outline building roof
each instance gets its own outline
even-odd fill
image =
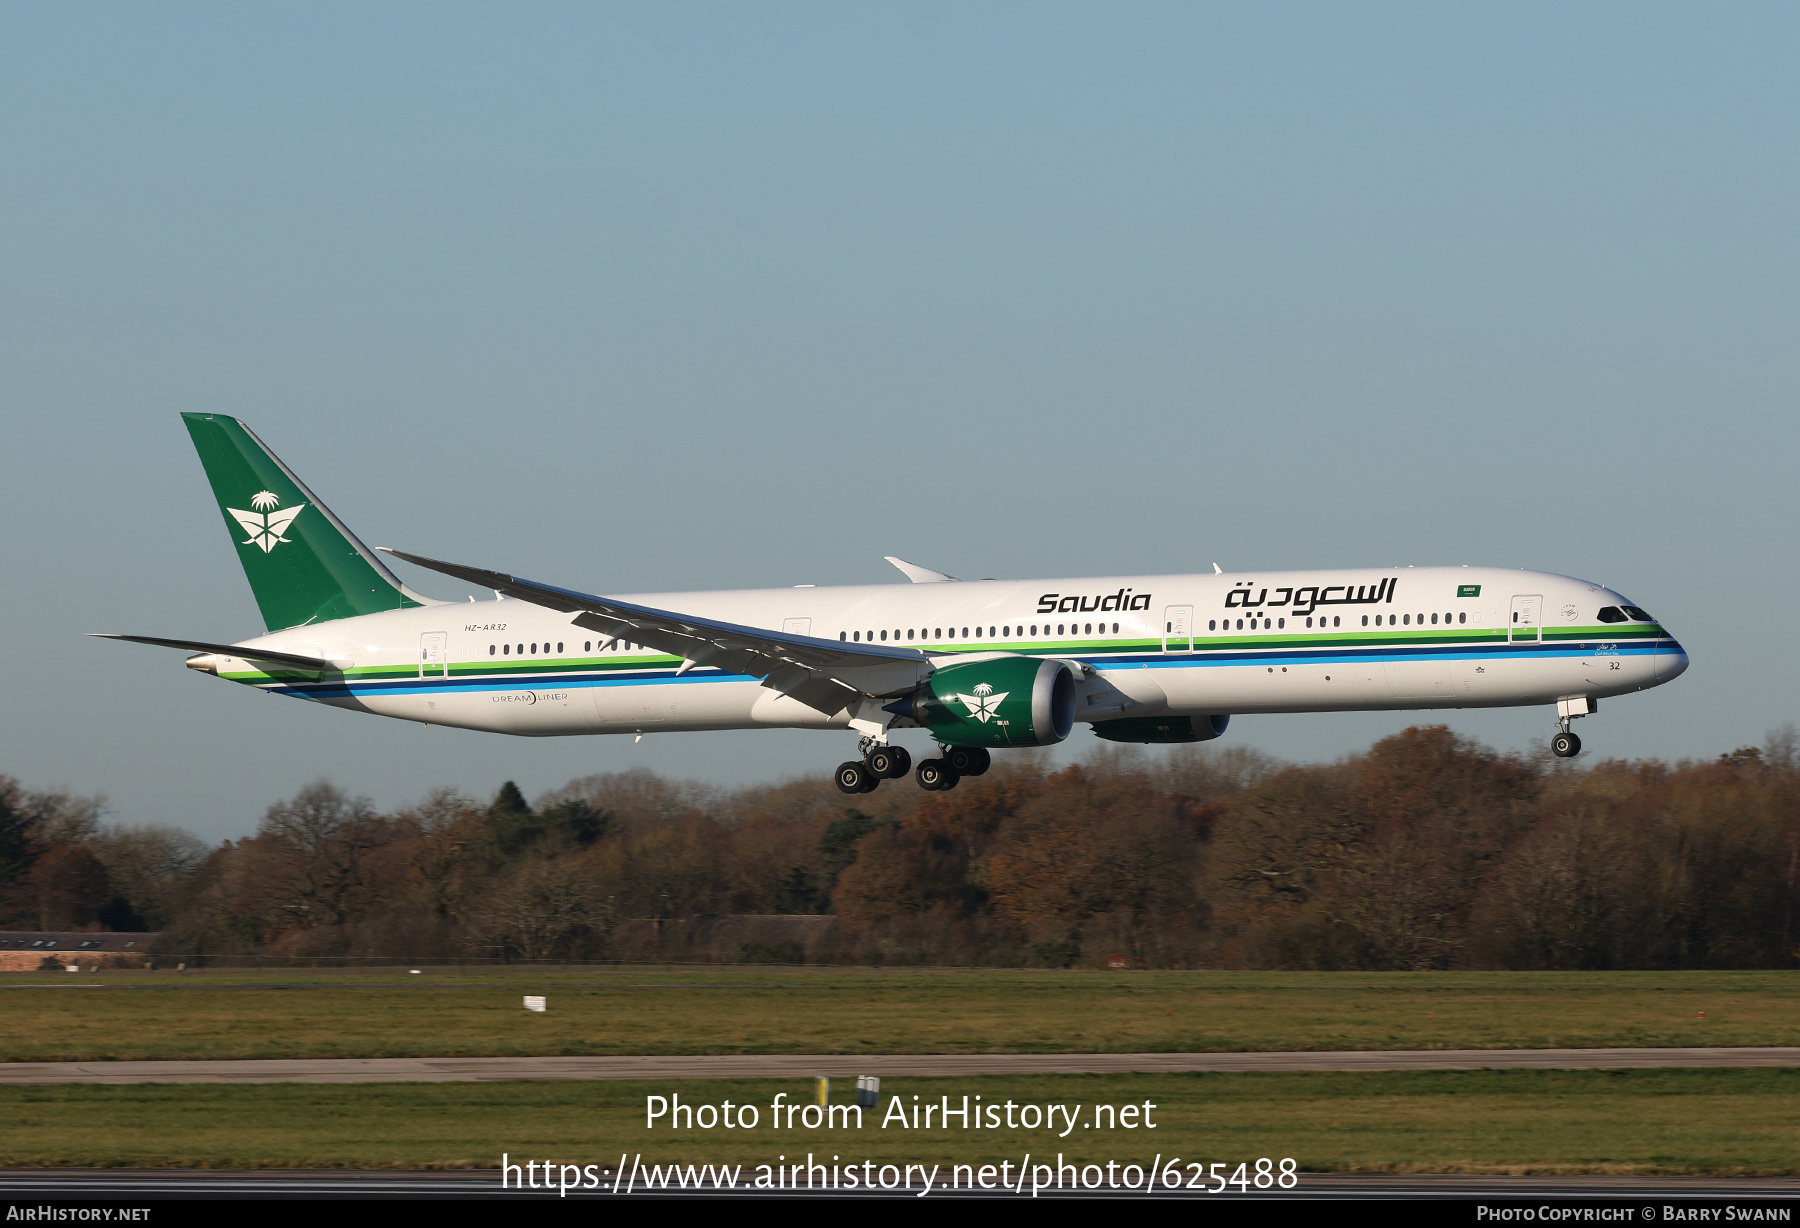
[[[146,950],[162,935],[158,932],[7,931],[0,931],[0,951],[36,950],[41,951],[104,951],[113,952]]]

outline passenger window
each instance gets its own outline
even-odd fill
[[[1216,620],[1209,620],[1208,627],[1209,631],[1216,630]],[[1115,628],[1116,630],[1116,623]]]
[[[840,631],[840,641],[847,641],[847,633]]]
[[[861,638],[861,634],[859,630],[853,634],[853,642],[860,642]]]
[[[1458,621],[1460,623],[1466,624],[1467,620],[1467,614],[1465,612],[1459,614]]]
[[[497,650],[495,645],[490,645],[490,656],[496,655]]]
[[[1056,634],[1060,636],[1065,634],[1065,628],[1063,624],[1058,624]]]
[[[1366,616],[1362,616],[1362,625],[1366,627],[1369,625],[1369,617],[1365,615]]]
[[[1003,628],[1003,633],[1010,637],[1011,633],[1010,625]]]
[[[1240,618],[1236,622],[1236,630],[1244,630],[1244,620]]]
[[[1085,624],[1083,634],[1092,634],[1093,629],[1092,624]]]
[[[914,638],[914,634],[913,630],[909,628],[906,634],[908,640],[912,640]]]
[[[882,629],[880,639],[885,642],[887,639],[887,631],[884,629]]]
[[[966,639],[969,635],[969,629],[965,627],[966,628],[962,628],[962,637]],[[976,629],[979,631],[979,628]],[[954,627],[952,630],[954,631]]]
[[[1340,618],[1334,615],[1333,620],[1333,624],[1332,624],[1334,628],[1340,626]]]
[[[1280,629],[1285,629],[1285,618],[1278,619],[1278,625]]]
[[[1436,625],[1438,621],[1438,615],[1434,612],[1431,616],[1430,622],[1434,625]]]
[[[564,646],[563,642],[558,642],[556,648],[557,653],[561,655],[564,651]]]
[[[1037,625],[1033,624],[1030,628],[1029,634],[1033,636],[1037,635]]]

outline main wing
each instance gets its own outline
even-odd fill
[[[647,607],[521,579],[511,575],[435,560],[379,546],[393,556],[539,606],[574,614],[574,625],[685,658],[686,663],[704,665],[761,679],[764,685],[829,716],[843,711],[864,696],[877,697],[906,692],[930,675],[935,666],[922,651],[894,646],[833,641],[745,626]]]

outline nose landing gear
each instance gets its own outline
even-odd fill
[[[1557,702],[1559,732],[1550,740],[1550,748],[1553,754],[1560,758],[1573,758],[1581,752],[1581,739],[1569,729],[1573,719],[1591,714],[1597,709],[1597,701],[1590,697],[1577,697],[1561,699]]]

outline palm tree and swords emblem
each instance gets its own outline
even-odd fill
[[[251,501],[254,511],[227,508],[226,510],[250,536],[243,544],[256,545],[266,553],[272,551],[275,545],[288,541],[283,535],[306,505],[302,503],[289,508],[279,508],[280,496],[265,490],[254,495]]]
[[[982,683],[973,688],[974,694],[958,694],[955,698],[969,707],[969,717],[985,724],[996,717],[999,705],[1006,699],[1010,692],[995,693],[991,684]]]

